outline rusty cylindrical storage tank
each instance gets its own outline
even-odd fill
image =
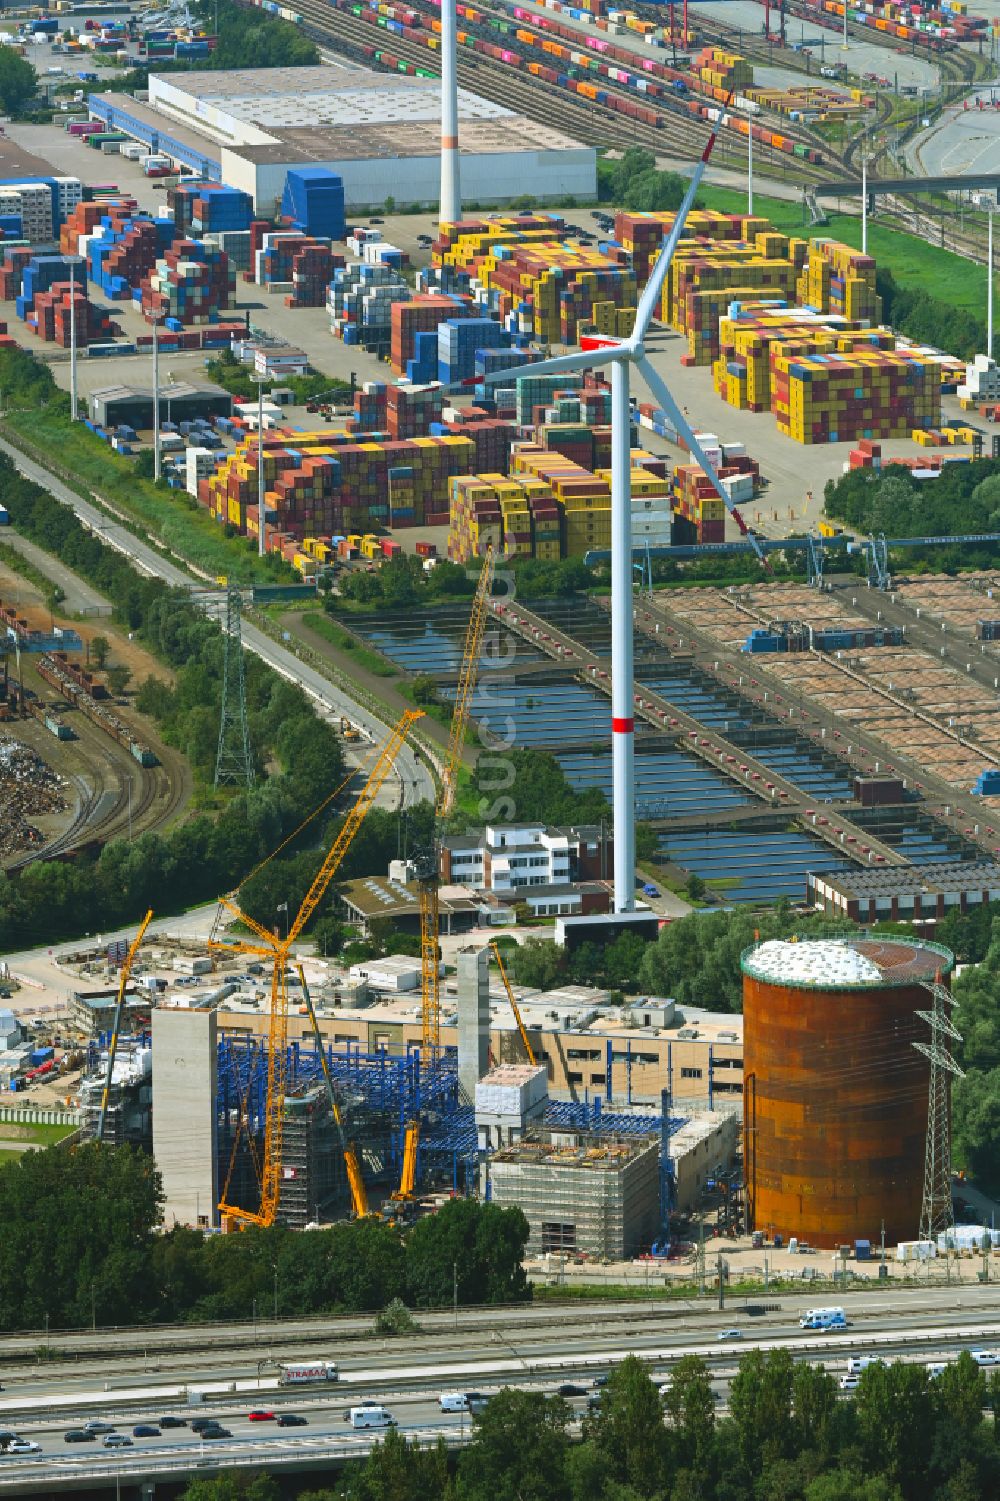
[[[929,1040],[930,1027],[915,1014],[932,1008],[932,997],[921,982],[946,981],[955,961],[941,945],[900,939],[854,937],[835,941],[765,942],[743,953],[745,1170],[747,1200],[752,1228],[832,1248],[861,1239],[879,1240],[884,1220],[886,1244],[917,1237],[921,1205],[927,1119],[929,1062],[912,1044]]]

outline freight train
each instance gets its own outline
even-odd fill
[[[93,723],[127,749],[140,766],[151,767],[159,764],[153,750],[136,738],[131,728],[107,705],[96,700],[88,689],[78,681],[80,671],[56,655],[43,655],[36,664],[39,676],[79,709]],[[54,727],[53,732],[64,738]]]

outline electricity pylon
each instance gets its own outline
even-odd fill
[[[933,1008],[929,1011],[919,1011],[915,1014],[931,1026],[930,1043],[917,1041],[912,1045],[930,1061],[925,1169],[919,1235],[921,1240],[935,1240],[937,1236],[954,1228],[954,1214],[951,1183],[950,1077],[963,1077],[964,1073],[948,1051],[948,1040],[961,1041],[961,1036],[947,1015],[946,1007],[955,1005],[954,998],[938,977],[934,982],[925,982],[923,986],[932,996]]]
[[[237,588],[228,588],[226,599],[226,617],[224,631],[224,660],[220,728],[214,782],[216,787],[225,784],[244,784],[249,787],[254,783],[255,775],[250,746],[247,716],[244,663],[241,629],[241,595]]]

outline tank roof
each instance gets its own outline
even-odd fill
[[[897,938],[860,936],[840,939],[806,940],[769,940],[746,950],[740,958],[743,974],[771,983],[812,988],[836,990],[908,985],[934,979],[936,973],[949,974],[955,958],[943,945]]]

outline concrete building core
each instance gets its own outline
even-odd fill
[[[530,1225],[529,1252],[535,1255],[551,1252],[584,1253],[597,1259],[618,1260],[630,1258],[654,1239],[659,1222],[659,1145],[653,1141],[561,1145],[527,1141],[494,1154],[490,1163],[492,1201],[504,1207],[519,1206]]]
[[[490,1011],[489,950],[464,949],[457,956],[457,1037],[460,1090],[469,1101],[475,1100],[478,1082],[489,1069]]]
[[[163,1182],[165,1224],[216,1226],[218,1222],[217,1035],[217,1013],[159,1008],[152,1010],[153,1078],[153,1154]]]

